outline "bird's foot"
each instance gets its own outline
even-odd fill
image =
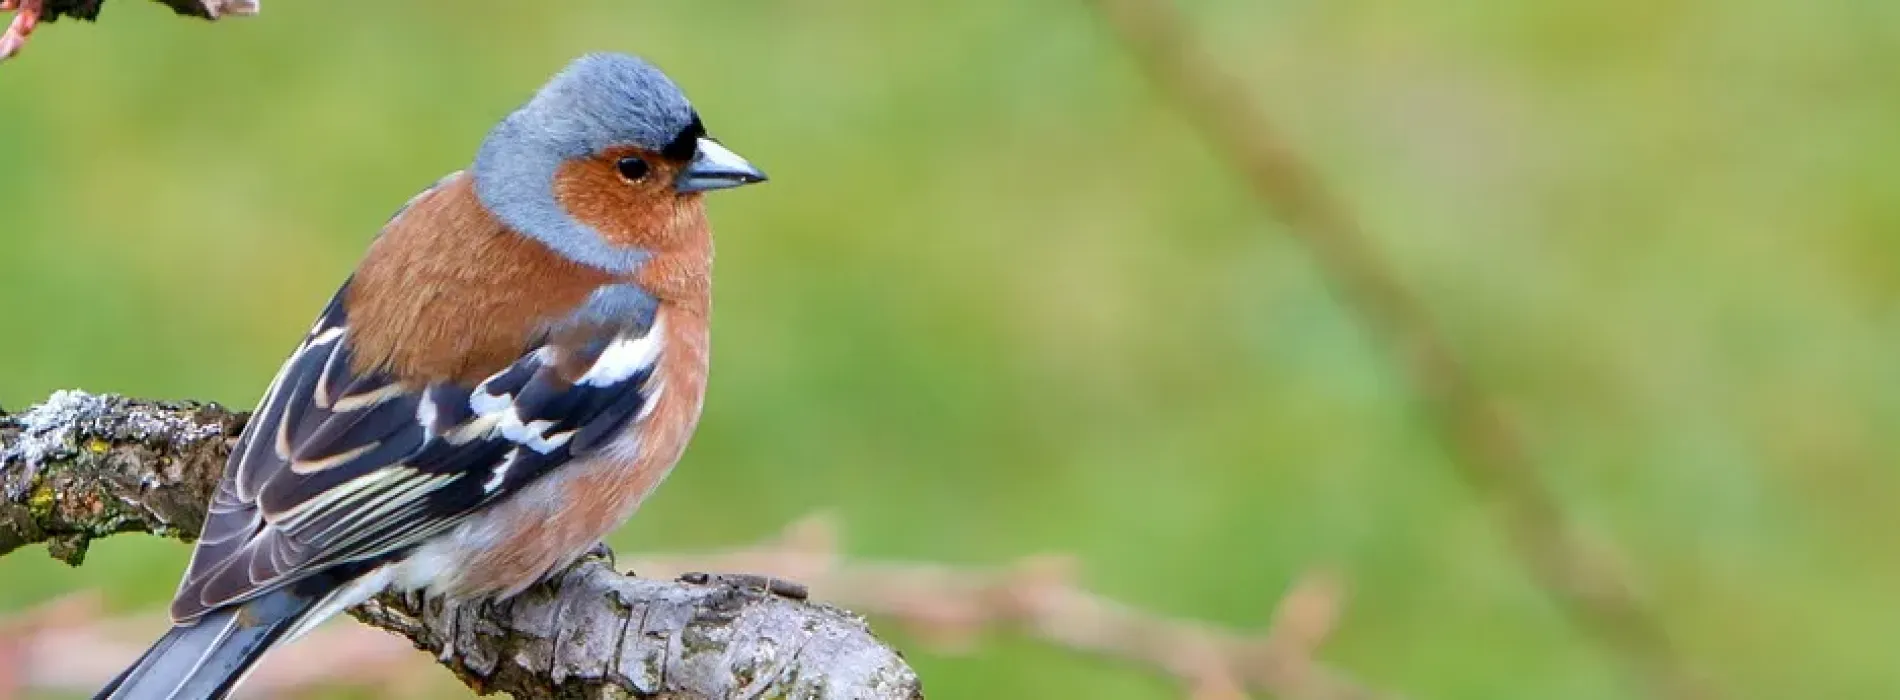
[[[582,556],[585,558],[598,558],[606,561],[610,569],[614,569],[616,564],[616,556],[612,549],[604,542],[597,542]]]
[[[793,600],[806,600],[810,597],[808,587],[799,583],[771,576],[756,574],[714,574],[699,572],[689,572],[677,577],[680,582],[698,585],[718,585],[738,589],[762,592]]]
[[[44,0],[0,0],[0,11],[12,11],[16,13],[4,32],[0,32],[0,61],[18,53],[24,46],[28,38],[37,26],[42,16]]]

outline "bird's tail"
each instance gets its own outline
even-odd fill
[[[226,697],[265,652],[269,650],[310,613],[318,600],[282,588],[247,602],[208,613],[192,623],[173,627],[130,667],[95,696],[94,700],[218,700]]]

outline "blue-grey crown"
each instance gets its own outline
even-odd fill
[[[688,129],[697,129],[697,115],[679,87],[655,67],[640,59],[623,54],[599,53],[579,57],[551,79],[531,100],[501,121],[485,138],[471,171],[478,198],[510,228],[537,239],[574,260],[615,272],[629,271],[645,259],[645,252],[608,245],[595,231],[569,216],[559,205],[553,193],[554,176],[564,161],[594,154],[610,147],[632,145],[655,151],[662,150]]]
[[[661,71],[637,57],[599,52],[578,58],[550,80],[535,97],[507,120],[536,133],[552,147],[571,157],[595,152],[610,146],[631,144],[652,150],[662,149],[695,120],[694,110],[680,89]]]

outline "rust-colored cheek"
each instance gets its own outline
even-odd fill
[[[698,195],[680,196],[671,185],[678,167],[654,154],[631,148],[610,149],[595,157],[568,161],[557,170],[553,190],[559,204],[577,220],[597,231],[612,245],[634,247],[653,252],[668,252],[689,244],[694,229],[704,226],[702,198]],[[623,157],[644,158],[650,164],[650,172],[638,181],[629,181],[621,176],[615,164]]]
[[[679,166],[638,148],[611,149],[593,158],[568,161],[557,172],[553,189],[558,202],[574,219],[598,232],[609,244],[643,250],[651,255],[633,280],[658,298],[678,304],[682,311],[703,314],[709,305],[712,250],[711,236],[701,194],[682,196],[671,187]],[[624,157],[642,157],[651,165],[649,174],[637,181],[628,181],[620,175],[615,162]]]

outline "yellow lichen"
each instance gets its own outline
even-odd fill
[[[38,518],[49,517],[57,503],[58,497],[54,490],[46,484],[41,484],[33,491],[28,500],[28,506],[31,513]]]

